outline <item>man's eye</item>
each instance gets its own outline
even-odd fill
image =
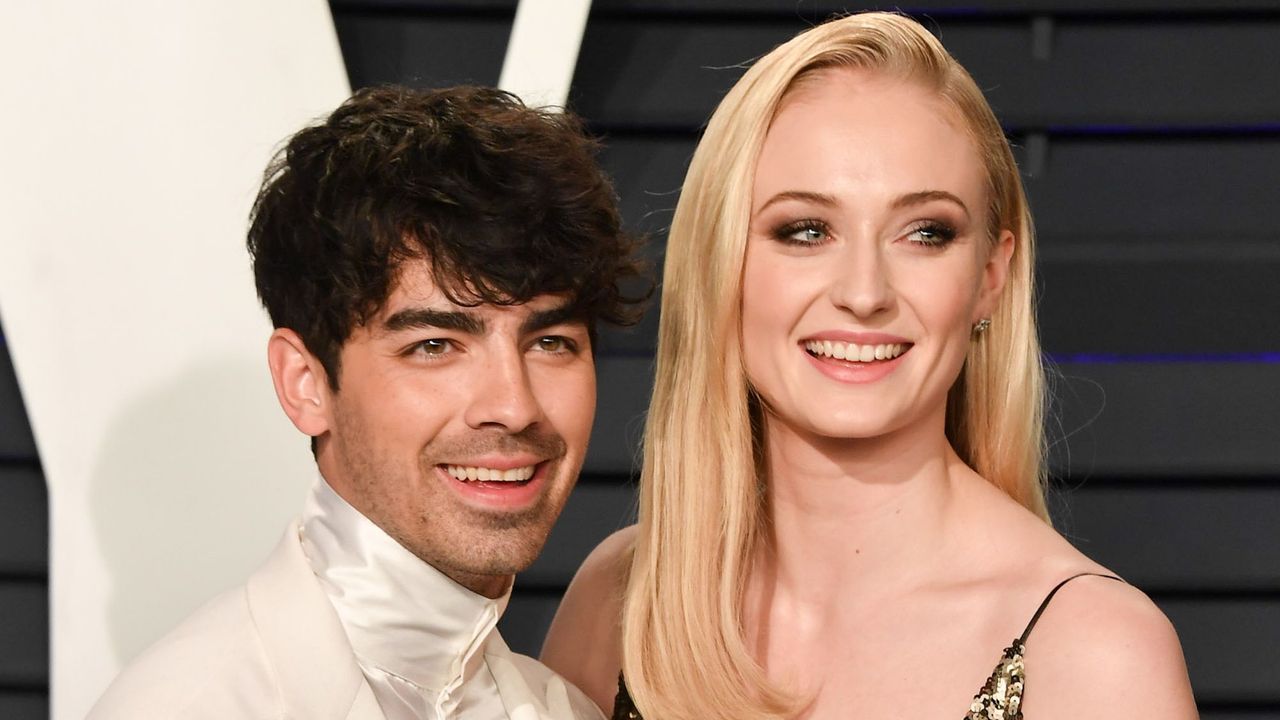
[[[450,341],[443,339],[430,339],[418,343],[415,347],[415,351],[424,355],[437,356],[445,354],[451,349],[451,345]]]
[[[574,346],[571,340],[561,336],[548,336],[537,339],[536,346],[539,350],[546,352],[559,352],[572,351]]]

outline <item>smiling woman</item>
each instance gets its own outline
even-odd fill
[[[1093,716],[1188,718],[1196,715],[1177,638],[1149,599],[1096,565],[1050,528],[1043,498],[1043,376],[1032,307],[1033,241],[1028,207],[1008,142],[974,81],[924,28],[902,16],[868,12],[814,27],[760,59],[720,103],[691,162],[667,245],[655,389],[647,420],[638,524],[603,542],[575,577],[544,648],[544,659],[619,718],[964,717],[980,720]]]

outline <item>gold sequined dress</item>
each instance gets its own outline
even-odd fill
[[[998,664],[984,685],[975,696],[962,720],[1023,720],[1021,706],[1025,683],[1023,661],[1027,639],[1055,594],[1070,581],[1082,576],[1096,576],[1119,580],[1112,576],[1089,573],[1082,573],[1063,580],[1050,591],[1032,617],[1022,634],[1005,649]],[[624,678],[620,676],[612,720],[644,720],[629,694]]]

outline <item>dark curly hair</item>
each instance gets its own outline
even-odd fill
[[[377,313],[394,289],[401,263],[410,259],[428,260],[435,283],[451,301],[462,305],[519,304],[543,294],[568,294],[572,307],[593,332],[597,319],[621,325],[634,323],[652,289],[637,255],[637,241],[622,231],[616,195],[595,161],[596,146],[573,115],[527,108],[512,94],[491,88],[461,87],[429,91],[390,86],[359,90],[323,122],[296,133],[270,163],[252,211],[248,240],[257,291],[275,327],[292,328],[325,367],[331,388],[338,390],[340,349],[353,330]]]

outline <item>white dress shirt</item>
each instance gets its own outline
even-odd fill
[[[388,720],[409,720],[527,718],[603,718],[598,708],[578,690],[541,664],[509,651],[495,628],[511,594],[495,600],[471,592],[410,552],[344,500],[321,477],[312,488],[299,525],[302,548],[334,608],[352,646],[356,660]]]

